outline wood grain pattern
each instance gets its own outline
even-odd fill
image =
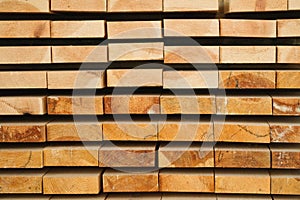
[[[281,11],[286,11],[288,8],[288,4],[287,0],[278,0],[275,2],[272,0],[225,0],[225,11],[226,13],[239,12],[262,12]]]
[[[48,13],[50,12],[49,9],[50,0],[17,0],[19,1],[11,0],[0,0],[0,12],[11,13]]]
[[[163,4],[162,0],[154,0],[150,2],[151,1],[137,0],[108,0],[108,8],[107,6],[108,12],[161,12],[163,9]]]
[[[109,169],[104,172],[103,177],[103,192],[157,192],[159,191],[158,186],[158,172],[129,172],[120,172],[113,170]]]
[[[187,19],[189,20],[183,19],[164,19],[164,36],[167,37],[174,37],[178,36],[182,37],[186,36],[195,37],[219,37],[219,20],[213,19]]]
[[[48,96],[48,114],[53,115],[71,115],[75,114],[80,115],[94,114],[101,115],[104,113],[103,110],[103,96]]]
[[[272,168],[277,169],[300,169],[300,145],[290,144],[285,144],[277,145],[278,144],[270,146],[271,154],[272,152]]]
[[[277,49],[277,62],[283,64],[296,64],[300,63],[300,47],[298,46],[278,46]]]
[[[300,19],[284,19],[280,20],[277,20],[278,37],[299,37],[300,35]],[[300,10],[300,7],[299,8]]]
[[[296,96],[273,96],[273,115],[292,116],[299,116],[300,114],[300,98]]]
[[[163,5],[164,3],[164,12],[191,12],[206,11],[210,11],[210,12],[214,11],[218,11],[219,7],[219,3],[218,0],[164,0]]]
[[[63,0],[65,1],[57,0],[51,0],[51,11],[55,11],[74,12],[106,12],[106,0],[87,0],[83,1],[79,0]]]
[[[300,78],[300,70],[277,70],[277,74],[276,78],[277,88],[282,89],[296,89],[300,88],[300,81],[299,76]]]
[[[10,96],[12,97],[0,97],[0,115],[23,115],[27,114],[34,115],[43,115],[47,113],[46,104],[46,97],[42,96],[41,97],[35,96],[29,97],[23,96],[25,97],[14,97]]]
[[[300,174],[299,170],[293,170],[295,171],[289,170],[285,170],[287,171],[271,171],[271,182],[272,186],[271,191],[272,194],[289,195],[300,195],[300,191],[299,184]]]
[[[296,122],[270,122],[270,126],[271,132],[270,130],[271,136],[271,142],[274,143],[300,143],[300,123]]]
[[[48,71],[47,73],[48,87],[50,89],[88,89],[93,88],[100,89],[105,87],[105,71],[103,70],[93,70],[85,71],[81,70],[79,71]]]

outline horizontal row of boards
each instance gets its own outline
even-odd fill
[[[33,168],[56,167],[87,167],[134,168],[143,168],[142,169],[149,168],[231,168],[292,169],[300,169],[300,144],[274,144],[270,145],[260,144],[247,144],[217,143],[215,146],[211,143],[196,144],[188,143],[178,143],[158,144],[150,142],[144,143],[106,143],[98,145],[54,145],[48,146],[20,145],[15,144],[9,146],[3,145],[0,149],[0,168],[4,169],[15,168]]]
[[[66,12],[197,12],[202,11],[217,12],[219,9],[219,0],[153,0],[150,2],[142,0],[87,0],[83,2],[76,0],[68,0],[64,1],[58,0],[19,0],[17,4],[12,0],[0,0],[1,5],[0,12],[16,12],[37,13]],[[257,0],[225,0],[221,1],[220,6],[224,6],[226,13],[237,12],[260,12],[277,11],[300,10],[300,4],[298,0],[263,0],[265,1]]]
[[[111,43],[107,45],[91,46],[0,46],[0,64],[38,64],[61,63],[105,63],[108,65],[115,61],[163,61],[167,64],[185,64],[189,63],[222,64],[273,64],[277,63],[282,64],[300,64],[300,46],[198,46],[164,46],[163,42],[148,42],[144,43]]]
[[[165,19],[162,21],[118,21],[92,20],[62,21],[36,20],[20,20],[0,21],[0,38],[86,38],[96,38],[121,39],[137,39],[171,37],[240,37],[265,38],[288,37],[300,37],[300,19],[263,20],[235,19]]]
[[[206,193],[229,194],[260,194],[293,195],[300,195],[299,180],[299,170],[268,170],[260,169],[256,170],[250,169],[214,169],[166,169],[158,171],[118,171],[110,169],[104,170],[100,168],[79,168],[75,169],[70,168],[66,169],[34,170],[0,170],[0,193],[20,194],[24,193],[35,194],[99,194],[102,190],[104,193],[137,192],[189,192]]]
[[[81,70],[77,71],[71,70],[67,71],[63,70],[59,71],[0,71],[0,89],[88,89],[103,89],[109,87],[121,88],[132,87],[162,87],[165,89],[205,89],[209,88],[230,89],[300,89],[300,70],[212,70],[173,70],[169,69],[165,70],[161,69],[108,69],[106,70]]]
[[[0,115],[42,115],[46,114],[53,115],[102,115],[106,114],[110,115],[121,114],[142,114],[146,115],[151,114],[202,114],[211,115],[215,114],[220,115],[245,115],[252,116],[256,115],[275,116],[300,116],[300,99],[299,95],[288,96],[266,95],[226,95],[224,91],[224,96],[214,95],[163,95],[157,94],[145,95],[112,95],[80,96],[14,96],[0,97]]]
[[[116,121],[99,121],[95,119],[95,122],[78,120],[72,121],[52,121],[48,122],[34,121],[29,122],[23,121],[14,122],[0,121],[0,143],[33,143],[58,142],[109,141],[145,141],[150,142],[163,141],[207,142],[225,142],[252,143],[267,144],[272,143],[276,144],[281,143],[291,143],[300,144],[300,125],[299,120],[287,119],[281,121],[277,119],[266,121],[261,120],[254,121],[242,119],[238,120],[219,119],[205,120],[199,120],[195,119],[189,120],[181,120],[151,121],[126,121],[122,120]]]

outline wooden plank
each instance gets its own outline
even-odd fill
[[[161,200],[161,194],[157,193],[139,193],[127,194],[121,193],[123,194],[109,194],[106,200],[141,200],[139,199],[146,200]]]
[[[217,113],[219,114],[234,115],[272,115],[272,98],[269,96],[233,96],[227,95],[226,97],[218,96],[216,100],[217,106]],[[239,105],[238,107],[235,105]]]
[[[278,37],[299,37],[300,35],[300,19],[284,19],[280,20],[277,20]],[[300,7],[299,8],[300,10]]]
[[[0,37],[3,38],[50,38],[50,21],[46,20],[42,20],[28,21],[30,20],[24,21],[19,20],[15,20],[13,21],[1,21],[0,24]]]
[[[182,37],[186,36],[195,37],[219,37],[219,20],[215,19],[164,19],[164,36],[167,37]]]
[[[108,169],[104,172],[103,177],[103,192],[107,193],[112,192],[158,192],[158,172],[129,172],[131,171],[125,172],[117,171],[110,169]]]
[[[297,0],[288,0],[288,9],[291,10],[300,10],[300,2]]]
[[[107,86],[110,87],[161,87],[163,84],[163,70],[161,69],[108,69],[107,72]]]
[[[240,64],[255,63],[276,63],[276,47],[274,46],[221,46],[220,49],[220,63],[227,64],[235,64],[242,63]]]
[[[115,22],[113,21],[109,21],[111,22],[107,22],[107,29],[108,39],[134,39],[143,38],[141,39],[148,38],[162,38],[162,22],[160,21],[119,21]]]
[[[286,121],[288,122],[269,122],[270,126],[271,140],[272,143],[300,143],[300,123],[298,122],[292,122]]]
[[[112,122],[104,122],[103,125],[103,140],[116,141],[157,141],[158,130],[157,123],[154,122],[142,121],[137,122],[137,121],[132,122],[132,121],[125,122],[121,121],[116,121]]]
[[[213,126],[211,122],[207,121],[203,121],[199,122],[195,121],[170,121],[172,120],[164,122],[159,122],[158,125],[158,140],[161,141],[193,141],[198,142],[209,141],[213,141]]]
[[[271,187],[270,182],[270,176],[268,171],[266,170],[244,170],[240,169],[240,170],[236,169],[232,170],[223,170],[219,169],[215,171],[215,188],[216,186],[215,192],[217,193],[232,194],[270,194],[270,189]]]
[[[213,170],[207,170],[203,169],[199,170],[195,169],[175,169],[169,170],[171,169],[160,170],[159,176],[160,190],[162,192],[203,192],[210,193],[214,192],[214,174]]]
[[[160,112],[160,108],[159,103],[160,105],[159,95],[108,95],[104,97],[105,114],[159,114]]]
[[[11,0],[0,0],[0,12],[11,13],[48,13],[50,12],[49,8],[50,0],[17,0],[19,1]]]
[[[107,62],[107,46],[53,46],[52,49],[52,62],[55,63],[76,63],[103,62]]]
[[[31,147],[29,146],[25,148],[24,146],[2,146],[0,150],[0,168],[43,168],[43,149],[41,148],[35,147]]]
[[[260,20],[230,19],[220,19],[220,36],[227,37],[248,37],[269,38],[276,38],[276,34],[277,29],[276,25],[276,20]]]
[[[288,8],[288,4],[287,0],[276,0],[275,2],[272,0],[262,0],[264,1],[258,0],[225,0],[225,13],[242,12],[262,12],[281,11],[286,11]]]
[[[299,80],[300,74],[300,70],[277,70],[276,73],[277,74],[276,78],[277,88],[282,89],[299,89],[300,87],[300,78]]]
[[[28,170],[4,170],[0,171],[0,194],[42,194],[43,190],[42,189],[42,183],[43,175],[44,175],[46,171],[44,170],[30,170],[26,169]]]
[[[108,45],[109,57],[109,61],[134,61],[153,60],[164,60],[163,49],[164,44],[160,42],[154,42],[152,43],[111,43]]]
[[[50,122],[47,126],[47,141],[59,142],[66,141],[102,141],[102,123],[86,122],[77,121],[73,122],[65,122],[61,121],[63,122]]]
[[[164,12],[197,12],[202,11],[217,12],[219,9],[219,4],[218,0],[164,0],[163,4],[164,6]]]
[[[60,169],[51,169],[43,178],[43,188],[44,194],[99,194],[100,190],[101,190],[100,185],[102,170],[94,168],[88,168],[84,170],[80,169],[70,169],[66,170]]]
[[[234,144],[217,144],[215,147],[215,167],[222,168],[270,168],[271,166],[271,154],[269,149],[267,145],[248,145],[242,144],[244,145]]]
[[[181,193],[175,193],[177,194],[168,193],[164,193],[162,196],[161,200],[179,200],[183,199],[190,200],[217,200],[216,195],[208,194],[204,194],[198,195],[200,194]]]
[[[219,88],[232,89],[275,89],[276,79],[276,72],[272,70],[273,71],[267,70],[229,70],[231,71],[220,70],[219,73]]]
[[[258,200],[273,200],[271,196],[269,195],[251,195],[247,194],[249,195],[218,195],[217,198],[219,200],[241,200],[239,199],[244,200],[253,200],[251,199]]]
[[[85,71],[82,70],[78,71],[49,71],[47,72],[48,82],[48,88],[51,89],[88,89],[92,88],[101,89],[105,87],[106,87],[105,82],[105,71],[103,70],[91,70]]]
[[[51,11],[55,11],[74,12],[106,12],[106,0],[85,0],[84,2],[80,0],[63,0],[65,1],[57,0],[51,0]]]
[[[219,47],[217,46],[165,46],[164,51],[165,56],[164,57],[164,63],[172,64],[176,64],[197,63],[219,63]]]
[[[3,71],[1,72],[0,73],[0,88],[3,89],[19,89],[17,88],[28,89],[47,88],[47,84],[46,71],[13,71],[5,72],[7,71]]]
[[[103,20],[82,20],[80,21],[51,21],[51,38],[104,38],[105,36],[105,21]]]
[[[106,200],[107,198],[107,194],[100,194],[98,195],[75,195],[77,196],[71,195],[55,196],[51,197],[51,200],[73,200],[77,199],[84,200]]]
[[[71,115],[76,114],[81,115],[94,114],[101,115],[104,113],[103,110],[103,96],[48,96],[48,114],[53,115]]]
[[[24,194],[26,195],[3,195],[2,194],[1,199],[6,200],[33,200],[31,199],[36,200],[50,200],[50,196],[38,195],[30,195],[26,194],[28,195]]]
[[[44,165],[47,166],[72,166],[76,167],[85,166],[98,166],[98,152],[99,146],[75,145],[69,146],[71,145],[63,145],[65,146],[60,145],[56,145],[54,146],[48,146],[44,148]]]
[[[299,116],[300,114],[300,98],[297,96],[273,96],[273,115],[290,116]]]
[[[188,96],[180,95],[174,96],[176,95],[162,95],[160,99],[161,107],[161,113],[164,114],[215,114],[216,110],[215,105],[215,96],[201,95]]]
[[[0,122],[0,142],[9,143],[16,143],[14,142],[21,143],[28,143],[26,142],[34,143],[38,143],[45,142],[46,140],[46,124],[44,123],[32,122],[21,123],[23,122]]]
[[[289,170],[281,171],[283,170],[277,171],[278,170],[274,170],[272,171],[271,172],[271,183],[272,187],[271,190],[271,194],[291,195],[300,195],[300,191],[299,184],[300,173],[299,170]]]
[[[280,144],[282,145],[275,144],[277,145],[271,145],[270,148],[272,155],[272,168],[275,169],[300,169],[300,145],[298,144],[293,144],[295,145],[289,144]]]
[[[163,4],[162,0],[152,0],[151,2],[142,0],[108,0],[108,6],[107,8],[108,12],[159,12],[163,11]]]
[[[115,144],[111,143],[107,143],[100,147],[99,154],[99,166],[102,167],[112,167],[110,168],[117,167],[155,167],[156,151],[156,144],[152,143],[147,143],[143,144],[139,143],[135,144],[136,143],[128,143],[124,144],[120,143]]]
[[[46,97],[40,96],[33,96],[29,97],[25,96],[19,96],[15,97],[12,96],[8,97],[0,97],[0,115],[23,115],[27,114],[34,115],[43,115],[47,113],[46,104]]]
[[[214,131],[215,141],[222,142],[230,142],[251,143],[270,143],[270,128],[267,122],[251,122],[243,120],[234,120],[230,121],[229,120],[225,121],[214,121]]]
[[[214,167],[214,153],[213,146],[211,146],[203,144],[193,144],[189,146],[187,145],[174,144],[170,144],[168,145],[161,145],[158,152],[158,156],[159,168],[204,168]]]
[[[277,54],[277,62],[281,64],[299,64],[300,62],[300,46],[278,46],[277,49],[278,53]]]
[[[51,63],[51,47],[49,46],[17,46],[19,47],[13,46],[5,46],[7,47],[2,46],[1,48],[0,46],[0,64],[42,64]]]

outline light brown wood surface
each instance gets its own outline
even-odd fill
[[[52,49],[52,62],[55,63],[77,63],[102,62],[107,62],[107,46],[100,46],[53,46]]]
[[[161,12],[163,9],[163,4],[162,0],[153,0],[150,2],[151,1],[137,0],[108,0],[107,3],[108,3],[107,7],[107,11],[110,12]]]
[[[220,168],[270,168],[271,166],[270,159],[271,161],[271,154],[269,149],[267,145],[253,145],[241,144],[243,145],[235,144],[217,144],[215,147],[215,167]]]
[[[49,12],[49,8],[50,0],[20,0],[16,1],[14,0],[0,0],[0,12],[13,13],[47,13]]]
[[[44,148],[44,165],[47,166],[55,166],[53,167],[60,166],[72,166],[76,167],[85,166],[85,167],[90,166],[98,166],[98,152],[99,146],[81,145],[64,145],[56,146],[58,145],[48,146]]]
[[[300,98],[297,96],[274,96],[272,97],[273,101],[273,115],[282,116],[299,116],[300,114]]]
[[[300,129],[300,123],[298,122],[290,122],[286,121],[288,122],[269,122],[270,126],[271,140],[272,143],[300,143],[300,133],[299,135]]]
[[[202,95],[195,95],[191,96],[177,95],[178,96],[172,95],[162,95],[160,99],[161,107],[161,113],[164,114],[215,114],[216,110],[215,105],[215,98],[214,96]]]
[[[148,38],[162,38],[162,22],[160,21],[110,21],[108,22],[107,23],[107,37],[110,39],[129,39]]]
[[[163,84],[163,70],[161,69],[109,69],[105,72],[107,72],[107,86],[110,87],[161,87]]]
[[[189,12],[208,11],[218,11],[219,7],[219,3],[218,0],[164,0],[164,12]]]
[[[219,88],[234,89],[254,89],[258,88],[265,89],[275,89],[276,85],[276,72],[272,70],[240,70],[228,70],[224,71],[220,70],[219,73]]]
[[[170,36],[174,37],[178,36],[182,37],[186,36],[195,37],[219,37],[219,20],[215,19],[164,19],[164,36],[166,37],[170,37]]]
[[[274,46],[221,46],[220,49],[220,63],[227,64],[233,64],[243,63],[247,64],[248,63],[276,63],[276,47]]]
[[[43,188],[44,194],[99,194],[100,190],[101,190],[100,185],[102,170],[94,168],[93,168],[83,170],[81,169],[71,169],[67,170],[55,169],[51,169],[43,178]]]
[[[202,170],[191,169],[185,170],[171,169],[173,170],[167,169],[165,169],[160,171],[159,175],[160,191],[163,192],[193,192],[210,193],[214,192],[214,174],[213,170],[208,170],[200,169]]]
[[[291,10],[300,10],[300,2],[297,0],[288,0],[288,9]]]
[[[47,88],[47,80],[46,71],[13,71],[5,72],[7,71],[3,71],[1,72],[0,73],[0,88],[3,89],[19,89],[17,88],[28,89]]]
[[[116,141],[157,141],[157,136],[158,128],[157,123],[153,122],[143,121],[127,121],[129,122],[123,121],[116,121],[112,122],[104,122],[103,125],[103,140]]]
[[[270,148],[272,155],[272,168],[275,169],[300,169],[300,145],[294,144],[283,144],[279,145],[275,144],[277,145],[271,145]]]
[[[276,0],[278,1],[270,0],[262,0],[264,1],[258,0],[225,0],[225,11],[226,13],[237,12],[262,12],[281,11],[286,11],[288,8],[288,4],[287,0]]]
[[[50,21],[45,20],[41,20],[29,21],[30,20],[24,21],[18,20],[15,20],[11,21],[1,21],[0,24],[0,37],[3,38],[49,38],[50,36]],[[0,4],[1,6],[1,2],[0,0]]]
[[[300,81],[299,76],[300,78],[300,70],[277,70],[277,74],[276,78],[277,88],[282,89],[296,89],[300,88]]]
[[[154,42],[152,43],[130,43],[130,46],[126,43],[111,43],[108,45],[109,57],[109,61],[133,61],[154,60],[164,60],[163,49],[164,44],[160,42]]]
[[[51,47],[49,46],[8,46],[10,47],[1,46],[0,49],[0,64],[44,64],[51,63]]]
[[[79,115],[96,114],[101,115],[104,113],[103,110],[103,96],[48,96],[48,114],[53,115],[74,115],[72,114]]]
[[[298,174],[300,174],[299,170],[287,170],[283,171],[272,171],[271,174],[271,182],[272,186],[271,191],[272,194],[289,195],[300,195],[299,181],[300,175]]]
[[[0,168],[43,168],[43,148],[26,146],[20,146],[14,145],[16,146],[3,146],[0,150]]]
[[[299,64],[300,62],[300,46],[278,46],[277,49],[277,62],[281,64]]]
[[[217,105],[217,113],[219,114],[234,115],[272,115],[272,98],[269,96],[232,96],[228,95],[225,97],[220,97],[222,96],[217,97],[216,101]]]
[[[93,88],[100,89],[105,87],[105,71],[103,70],[82,70],[78,71],[47,71],[48,87],[50,89],[86,89]]]
[[[51,11],[55,11],[74,12],[106,12],[106,0],[87,0],[83,1],[79,0],[63,0],[65,1],[57,0],[51,0]]]
[[[220,36],[227,37],[248,37],[269,38],[276,38],[276,33],[277,29],[276,24],[276,20],[255,20],[235,19],[221,19],[220,22]]]
[[[159,95],[108,95],[104,97],[105,114],[160,114],[160,104]]]
[[[277,20],[278,36],[279,37],[299,37],[300,35],[300,19],[280,19],[282,20]],[[299,8],[300,10],[300,5]],[[297,1],[299,0],[295,0]]]
[[[27,96],[23,96],[15,97],[12,96],[8,97],[0,97],[0,115],[23,115],[27,114],[34,115],[43,115],[47,113],[46,104],[46,97],[42,96],[30,96],[32,97]]]
[[[219,47],[217,46],[165,46],[164,49],[164,63],[172,64],[176,64],[197,63],[210,63],[214,64],[215,63],[219,63]]]
[[[241,170],[243,169],[237,170],[239,169],[231,170],[221,170],[221,169],[215,171],[215,192],[217,193],[232,194],[270,194],[270,187],[271,189],[270,180],[270,176],[268,171],[266,170]]]
[[[105,21],[103,20],[82,20],[80,21],[51,21],[51,38],[104,38],[105,36]]]
[[[116,192],[157,192],[159,191],[158,180],[158,172],[129,172],[131,171],[125,172],[121,172],[110,169],[108,169],[104,172],[103,177],[103,192],[107,193]]]
[[[112,167],[110,168],[118,167],[155,167],[156,149],[155,143],[148,143],[142,144],[128,143],[124,144],[120,143],[121,144],[108,143],[100,147],[99,152],[99,167]]]
[[[202,144],[184,145],[177,144],[175,145],[169,144],[171,145],[160,145],[158,153],[159,160],[158,158],[159,166],[161,168],[199,168],[203,167],[208,168],[214,167],[214,153],[213,146],[209,145]]]
[[[62,122],[64,121],[58,122],[51,122],[47,124],[47,141],[51,141],[55,142],[62,141],[102,141],[102,124],[97,122],[82,122],[78,120],[75,120],[75,122]]]
[[[44,175],[46,171],[44,170],[8,170],[3,171],[0,171],[0,194],[42,194],[43,192],[42,183],[43,175]]]

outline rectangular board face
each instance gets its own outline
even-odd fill
[[[300,62],[300,47],[298,46],[278,46],[277,49],[277,62],[281,64],[299,64]]]
[[[275,0],[277,1],[271,0],[263,0],[265,1],[257,0],[225,0],[225,13],[244,12],[263,12],[282,11],[287,11],[288,7],[288,3],[287,0]]]
[[[51,11],[58,12],[60,11],[67,12],[106,12],[106,0],[87,0],[83,1],[79,0],[63,0],[65,1],[57,0],[51,0]]]
[[[216,11],[214,12],[218,11],[219,7],[219,3],[218,0],[164,0],[164,12],[192,12],[211,11],[209,12]]]
[[[300,143],[300,124],[298,123],[278,123],[270,122],[270,126],[271,132],[270,130],[271,136],[271,142],[274,143]]]
[[[277,88],[282,89],[299,89],[300,87],[300,78],[299,80],[300,74],[300,70],[278,70],[277,73],[277,81],[276,79],[277,84]]]
[[[271,191],[272,194],[281,195],[298,195],[300,194],[299,181],[300,176],[299,174],[299,170],[290,171],[290,170],[285,171],[279,170],[281,171],[272,171],[271,174],[271,182],[272,186]]]
[[[299,160],[300,156],[300,151],[299,149],[300,145],[294,144],[284,144],[282,145],[273,145],[270,147],[272,155],[272,168],[275,169],[298,169],[300,168],[300,164]]]
[[[300,35],[300,19],[283,19],[281,20],[277,20],[278,36],[279,37],[299,37]],[[299,8],[300,10],[300,5]]]
[[[107,9],[108,12],[162,12],[163,10],[163,0],[154,0],[150,1],[138,0],[108,0],[108,4]]]
[[[300,4],[299,0],[288,0],[288,9],[291,10],[300,10]]]
[[[273,115],[280,116],[300,116],[300,105],[299,107],[300,98],[296,96],[297,97],[290,96],[292,97],[280,96],[274,96],[273,99]]]
[[[18,13],[49,13],[50,11],[49,7],[50,1],[51,0],[17,0],[19,1],[11,0],[0,0],[0,12],[3,13],[13,13],[11,12]]]

